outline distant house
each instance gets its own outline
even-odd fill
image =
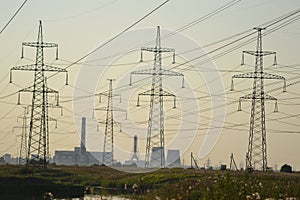
[[[292,167],[289,165],[286,164],[282,166],[280,170],[280,172],[292,173]]]

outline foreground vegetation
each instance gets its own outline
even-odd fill
[[[8,195],[12,193],[30,194],[34,192],[41,195],[45,192],[52,192],[56,198],[64,195],[70,197],[83,195],[84,188],[89,188],[94,192],[97,190],[102,193],[111,194],[121,194],[133,199],[209,199],[265,199],[269,198],[278,199],[285,199],[289,197],[294,197],[300,200],[300,173],[292,173],[292,174],[268,172],[264,173],[258,172],[249,173],[245,172],[219,171],[205,170],[181,169],[163,169],[148,173],[126,173],[102,166],[80,167],[82,166],[51,166],[47,168],[41,168],[21,166],[4,165],[0,167],[0,195]]]

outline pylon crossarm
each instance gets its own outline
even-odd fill
[[[175,97],[175,95],[169,92],[163,90],[161,95],[164,96],[170,96]]]
[[[238,103],[238,111],[239,111],[243,110],[241,108],[241,103],[243,100],[247,100],[255,98],[254,96],[253,98],[253,94],[247,94],[247,95],[240,97]]]
[[[286,92],[286,81],[285,77],[279,75],[266,73],[263,73],[264,77],[264,79],[272,79],[283,80],[284,82],[283,88],[283,92]]]
[[[131,72],[130,75],[134,74],[145,75],[155,75],[156,71],[152,69],[146,69],[144,70],[139,70]]]
[[[36,64],[30,64],[32,65],[17,66],[11,68],[10,71],[10,81],[8,82],[12,83],[12,78],[13,80],[12,75],[12,71],[20,70],[29,71],[35,71],[36,67]]]
[[[58,94],[59,92],[55,90],[48,87],[46,87],[45,92],[50,93],[54,93]]]
[[[117,111],[126,112],[126,110],[124,109],[114,107],[109,110],[110,111]],[[100,108],[96,108],[93,110],[106,111],[109,109],[106,107],[98,107]]]
[[[108,98],[109,92],[101,92],[103,93],[99,93],[95,94],[95,96],[99,96],[99,103],[103,102],[100,100],[102,100],[101,96],[107,96]],[[122,95],[118,94],[113,94],[110,96],[114,97],[118,97],[119,95],[119,97]]]
[[[67,70],[62,68],[57,67],[49,65],[44,65],[43,71],[44,69],[44,71],[53,72],[67,72]]]
[[[264,79],[278,79],[285,80],[285,77],[279,75],[266,73],[263,73],[264,77]]]
[[[55,102],[54,104],[48,104],[48,107],[51,108],[58,108],[63,109],[63,107],[59,105],[58,106]]]
[[[267,94],[265,94],[265,98],[263,99],[268,100],[273,100],[277,101],[277,98],[274,97]]]
[[[140,70],[134,71],[130,73],[130,81],[129,86],[132,86],[132,75],[136,74],[143,75],[155,75],[155,71],[152,69],[146,69],[144,70]]]
[[[112,110],[113,111],[126,112],[128,112],[124,109],[113,107]]]
[[[243,53],[255,56],[264,56],[273,55],[277,53],[273,51],[261,51],[263,52],[255,51],[243,51]]]
[[[141,50],[142,51],[156,52],[160,53],[167,52],[175,52],[175,49],[173,48],[164,48],[150,47],[142,47]]]
[[[94,95],[101,97],[99,96],[108,96],[109,94],[109,92],[101,92],[103,93],[98,93]],[[112,97],[116,97],[121,96],[120,94],[111,94]]]
[[[138,96],[142,95],[143,96],[148,95],[152,95],[152,94],[151,90],[146,90],[148,91],[145,91],[141,93],[138,94]]]
[[[107,111],[107,107],[98,107],[100,108],[96,108],[93,110],[106,111]]]
[[[267,100],[274,100],[275,101],[274,112],[278,112],[278,107],[277,98],[274,97],[267,94],[266,93],[264,99]]]
[[[152,94],[151,90],[147,90],[147,91],[140,93],[137,95],[146,96],[151,96],[149,95],[156,96],[170,96],[174,97],[175,95],[169,92],[163,90],[161,94]]]
[[[19,92],[33,92],[34,90],[34,86],[29,86],[29,87],[19,90]]]
[[[184,76],[182,73],[174,72],[175,71],[161,69],[161,75],[174,76]]]
[[[13,67],[12,66],[11,71],[16,70],[20,70],[31,71],[35,71],[36,69],[36,64],[29,64],[31,65],[17,66]]]
[[[47,48],[56,47],[57,49],[58,45],[59,44],[51,43],[42,42],[44,43],[32,42],[23,42],[22,44],[23,46],[34,47],[36,48],[37,47]]]
[[[33,87],[35,86],[29,86],[29,87],[19,90],[19,92],[33,92],[38,91]],[[48,93],[54,93],[58,94],[59,92],[53,89],[46,87],[45,88],[45,92]]]
[[[243,74],[241,74],[234,75],[233,74],[232,79],[237,78],[254,78],[255,77],[255,73],[251,72]]]
[[[260,99],[261,99],[261,97],[256,95],[255,96],[251,93],[252,94],[248,94],[239,98],[241,101],[244,100]]]
[[[98,124],[106,124],[106,121],[98,121]],[[97,128],[97,132],[99,129],[99,125]]]

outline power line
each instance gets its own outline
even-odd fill
[[[95,49],[90,52],[86,54],[69,65],[64,69],[67,69],[71,67],[89,56],[90,55],[94,53],[102,48],[119,37],[124,33],[131,29],[131,28],[135,26],[152,14],[163,6],[171,0],[166,0],[158,6],[156,7],[141,18],[136,21],[132,24],[107,41],[102,44]],[[58,73],[56,73],[50,76],[48,77],[50,78],[56,75]]]
[[[22,8],[26,3],[28,0],[25,0],[22,4],[17,10],[14,14],[5,25],[0,32],[0,35],[2,33],[11,22],[16,16]]]

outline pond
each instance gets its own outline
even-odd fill
[[[129,200],[129,198],[121,197],[123,196],[110,195],[90,194],[86,194],[82,197],[78,197],[74,198],[70,197],[59,198],[43,196],[33,195],[32,195],[13,194],[9,195],[4,195],[6,196],[0,195],[0,199],[18,200],[22,199],[23,200],[61,200]]]
[[[83,196],[85,197],[79,198],[63,199],[55,199],[58,200],[129,200],[129,198],[127,198],[119,196],[110,196],[104,195],[106,196],[100,195],[89,195],[91,194],[87,195],[87,194]]]

